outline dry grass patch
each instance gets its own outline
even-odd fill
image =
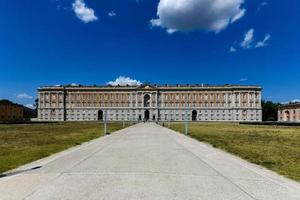
[[[5,125],[0,125],[0,173],[13,169],[19,166],[50,155],[85,142],[103,136],[103,124],[99,122],[63,122],[65,123],[35,124]],[[110,133],[123,128],[122,123],[109,123],[108,128]]]

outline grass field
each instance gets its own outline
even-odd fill
[[[253,163],[258,164],[297,181],[300,181],[300,127],[263,126],[257,125],[243,125],[222,123],[189,123],[189,135],[197,140],[209,143],[215,147],[225,150],[249,161]],[[184,123],[172,123],[170,128],[179,132],[184,132]]]
[[[103,125],[98,122],[79,122],[75,123],[67,122],[66,123],[34,124],[6,125],[0,125],[0,174],[8,170],[13,169],[19,166],[50,155],[82,143],[99,137],[103,135]],[[109,123],[108,128],[110,133],[123,128],[123,123]]]

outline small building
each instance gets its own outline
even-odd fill
[[[16,104],[8,100],[0,100],[0,121],[21,121],[24,119],[24,115],[23,106],[18,104]]]
[[[282,105],[279,106],[278,111],[278,121],[285,122],[300,122],[300,102],[296,103],[293,103]]]

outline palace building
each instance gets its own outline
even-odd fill
[[[262,121],[261,98],[261,94],[262,88],[258,86],[249,86],[227,85],[218,86],[212,85],[160,85],[144,84],[139,86],[87,86],[75,85],[40,87],[38,90],[38,97],[39,101],[38,110],[38,119],[42,121],[94,121],[98,120],[121,121],[220,121]]]
[[[280,105],[278,108],[278,121],[283,122],[300,122],[300,102],[296,103],[291,103],[283,105]]]

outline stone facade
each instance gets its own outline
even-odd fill
[[[38,89],[39,100],[38,119],[44,121],[93,121],[106,119],[112,121],[136,121],[140,120],[159,121],[183,121],[187,120],[192,121],[262,121],[261,100],[261,87],[255,86],[239,86],[225,85],[221,86],[199,85],[177,85],[173,86],[165,85],[155,85],[145,84],[140,86],[64,86],[42,87]]]
[[[285,122],[300,122],[300,103],[290,103],[292,104],[288,104],[279,106],[278,111],[278,121]]]

